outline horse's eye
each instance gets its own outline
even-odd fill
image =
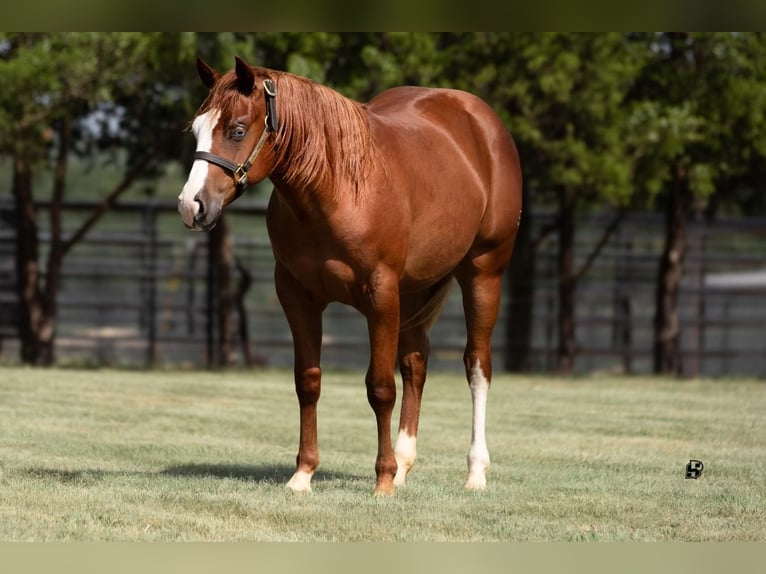
[[[235,141],[242,141],[247,133],[245,128],[242,126],[236,126],[231,129],[230,134],[231,139]]]

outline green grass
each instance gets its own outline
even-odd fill
[[[646,378],[597,377],[571,380],[499,375],[493,383],[488,411],[488,441],[493,461],[486,493],[462,491],[470,429],[470,397],[463,378],[434,373],[427,384],[418,446],[419,458],[405,486],[392,498],[373,498],[375,442],[374,418],[366,400],[362,373],[326,372],[319,411],[321,467],[314,479],[314,493],[296,496],[283,486],[292,473],[298,433],[297,406],[289,373],[277,371],[219,373],[4,369],[0,369],[0,541],[513,541],[553,540],[558,541],[750,541],[766,539],[766,383],[752,380],[683,382]],[[685,480],[684,467],[691,458],[703,460],[706,468],[700,480]]]

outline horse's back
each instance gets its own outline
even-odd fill
[[[491,107],[479,97],[464,91],[454,89],[402,86],[384,91],[365,106],[373,126],[378,125],[380,138],[395,140],[396,144],[388,147],[396,159],[406,159],[409,165],[422,157],[427,157],[429,163],[442,163],[459,169],[468,166],[482,180],[481,185],[490,191],[497,186],[496,193],[509,195],[520,194],[521,184],[521,171],[517,149],[509,131]],[[401,153],[396,157],[397,147]]]
[[[386,90],[370,101],[365,107],[373,119],[395,127],[405,129],[426,128],[429,124],[441,130],[446,129],[456,135],[465,135],[464,131],[472,132],[468,137],[473,139],[494,138],[508,139],[513,148],[512,141],[505,126],[489,105],[480,98],[468,92],[447,88],[434,88],[414,86],[401,86]]]

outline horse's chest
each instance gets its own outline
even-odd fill
[[[337,301],[352,304],[354,299],[354,287],[358,279],[353,262],[349,260],[348,254],[315,238],[303,237],[298,233],[283,238],[278,234],[272,236],[272,247],[277,261],[290,272],[295,279],[316,296],[331,301]]]
[[[341,207],[330,213],[321,213],[308,214],[282,200],[280,195],[274,195],[270,204],[267,220],[270,239],[276,259],[297,281],[316,296],[327,301],[338,301],[355,306],[365,297],[370,279],[384,260],[387,265],[394,266],[403,262],[406,255],[406,236],[397,229],[389,229],[391,221],[398,222],[388,214],[381,214],[360,210],[353,206]],[[386,232],[380,232],[385,226]]]

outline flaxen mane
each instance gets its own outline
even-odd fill
[[[336,186],[345,183],[355,183],[365,178],[373,151],[368,121],[361,104],[345,97],[329,88],[300,77],[285,73],[277,73],[275,77],[278,92],[277,107],[281,125],[277,141],[277,166],[283,166],[285,179],[289,183],[299,185],[311,185],[315,182],[327,182],[327,178],[334,176],[343,180],[334,182]]]
[[[331,181],[335,189],[348,184],[353,189],[366,178],[374,153],[368,121],[362,105],[329,88],[302,77],[263,68],[254,68],[257,78],[270,78],[275,82],[277,91],[276,106],[279,119],[279,129],[276,135],[276,170],[288,184],[304,187],[326,184]],[[237,89],[237,79],[234,71],[223,74],[199,110],[199,114],[211,108],[220,108],[222,118],[231,117],[236,105],[243,96]],[[261,97],[262,89],[259,85],[257,95]]]

